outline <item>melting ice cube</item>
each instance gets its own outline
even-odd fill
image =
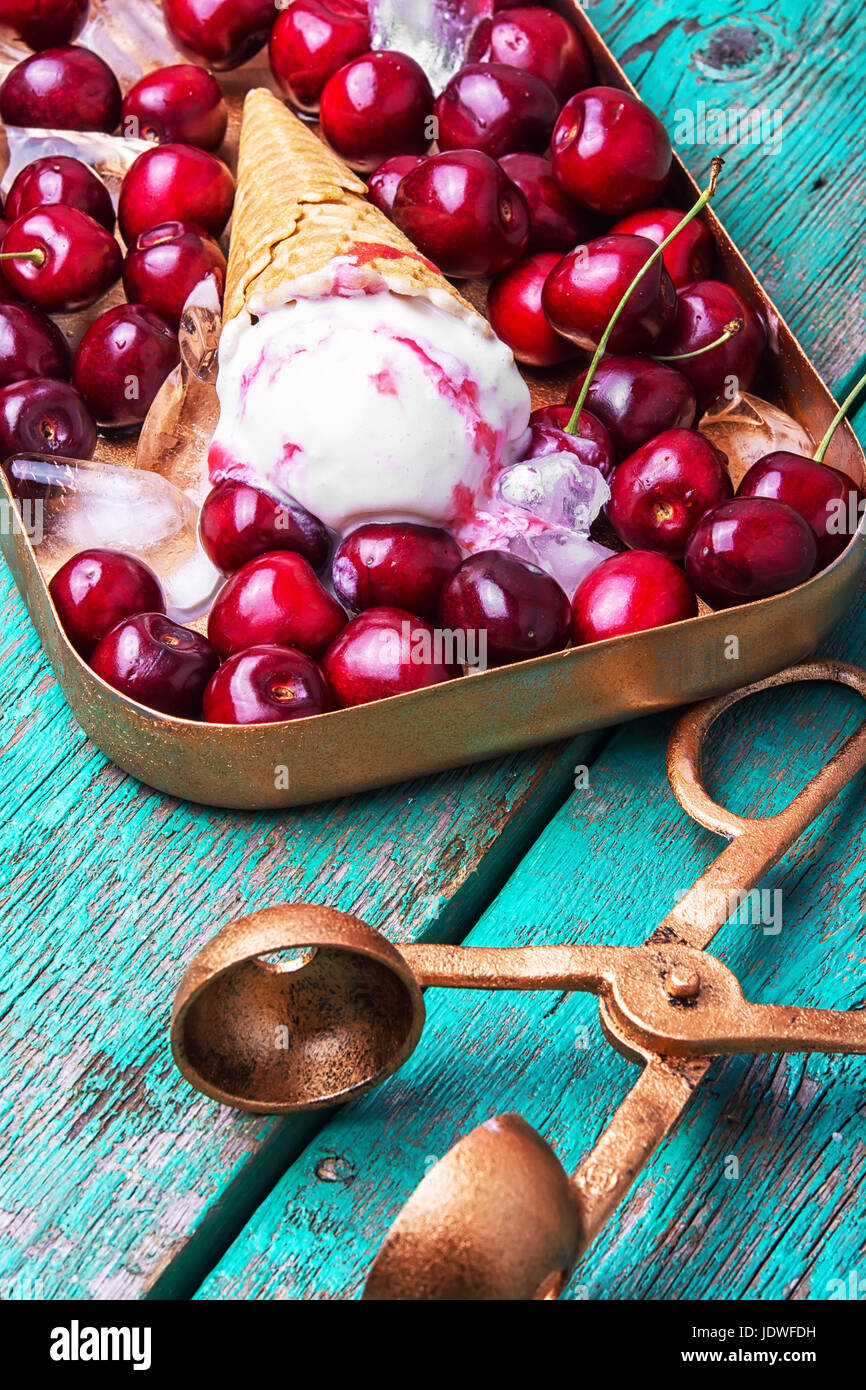
[[[753,395],[741,393],[731,401],[722,401],[710,409],[700,420],[698,428],[714,445],[727,455],[732,479],[736,488],[753,463],[765,454],[779,450],[786,450],[812,457],[817,446],[804,427],[779,408]]]
[[[510,552],[542,568],[557,581],[570,600],[583,579],[603,561],[615,552],[585,536],[561,527],[555,527],[537,534],[516,535],[509,543]]]
[[[393,49],[410,55],[423,67],[437,95],[464,63],[469,42],[478,24],[493,14],[495,0],[370,0],[369,8],[373,49]]]
[[[519,507],[552,526],[587,535],[591,525],[610,496],[610,489],[598,469],[583,463],[569,452],[550,455],[516,464],[506,469],[500,474],[497,485],[498,495],[504,502]]]

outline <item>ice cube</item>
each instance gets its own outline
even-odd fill
[[[779,408],[753,395],[743,392],[730,401],[722,401],[713,406],[701,419],[698,426],[700,432],[728,456],[730,472],[735,488],[754,462],[767,453],[779,450],[786,450],[812,457],[817,446],[804,427]]]
[[[512,553],[542,568],[557,581],[570,600],[583,579],[601,563],[615,552],[583,535],[561,527],[555,527],[536,534],[523,534],[513,537],[508,547]]]
[[[581,462],[571,453],[558,453],[516,464],[502,471],[497,481],[498,496],[507,504],[519,507],[552,526],[587,535],[591,525],[610,496],[610,489],[598,469]]]
[[[481,20],[493,16],[494,0],[370,0],[371,44],[372,49],[392,49],[408,54],[418,62],[427,74],[435,94],[439,94],[464,63],[470,39]]]

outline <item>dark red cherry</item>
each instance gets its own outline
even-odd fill
[[[255,55],[267,42],[275,15],[275,0],[163,0],[163,11],[168,32],[179,48],[189,56],[202,58],[213,70],[229,70],[240,66]]]
[[[139,559],[119,551],[107,549],[87,549],[73,556],[55,573],[49,585],[49,591],[64,631],[72,644],[83,657],[88,658],[105,635],[121,621],[142,613],[165,613],[165,600],[161,585],[155,573]]]
[[[122,184],[118,208],[118,220],[122,234],[128,245],[141,233],[169,221],[192,222],[214,236],[219,236],[227,223],[234,201],[234,181],[228,167],[214,155],[190,145],[168,143],[143,152],[129,168]]]
[[[437,123],[439,150],[478,149],[495,158],[520,150],[542,152],[547,148],[558,111],[558,102],[549,85],[531,73],[500,63],[474,63],[462,67],[435,101],[434,112]]]
[[[223,659],[252,646],[275,644],[296,647],[318,658],[346,623],[345,612],[322,585],[309,563],[302,555],[289,551],[278,551],[261,555],[249,561],[231,577],[219,592],[211,610],[207,634]]]
[[[544,308],[552,326],[584,349],[594,350],[620,301],[655,249],[646,238],[621,235],[609,235],[594,239],[576,248],[560,260],[549,276],[543,295]],[[625,304],[608,343],[609,350],[614,353],[634,353],[652,350],[672,324],[676,311],[676,292],[660,258],[649,266]]]
[[[323,134],[330,145],[351,167],[360,172],[371,172],[387,159],[399,154],[425,154],[430,144],[429,122],[433,108],[432,88],[423,70],[415,60],[405,54],[384,50],[355,58],[346,64],[327,82],[321,95],[320,118]]]
[[[199,531],[202,546],[214,565],[228,575],[236,572],[249,560],[268,552],[287,550],[299,553],[316,569],[321,569],[330,551],[329,535],[323,523],[296,502],[284,503],[264,492],[241,482],[227,480],[216,485],[205,498],[200,514]]]
[[[370,49],[369,25],[365,0],[294,0],[279,16],[270,35],[269,54],[272,72],[284,94],[296,108],[311,115],[318,114],[321,95],[328,80],[344,65]]]
[[[214,77],[202,68],[191,64],[176,64],[146,74],[128,91],[122,105],[122,127],[125,138],[138,138],[159,143],[174,142],[189,144],[210,151],[218,149],[226,135],[228,110],[221,87]]]
[[[439,620],[442,627],[480,635],[485,633],[487,665],[497,665],[561,650],[568,641],[571,614],[568,599],[556,581],[539,568],[506,552],[491,550],[469,556],[444,588],[440,599]],[[479,651],[483,662],[483,646]]]
[[[529,233],[529,216],[526,200],[496,162],[479,151],[453,151],[432,157],[402,179],[394,201],[393,216],[398,226],[445,274],[460,278],[494,275],[518,260],[526,249]]]
[[[694,593],[679,567],[666,556],[655,551],[632,550],[606,559],[581,582],[573,597],[573,641],[579,645],[671,624],[697,615],[698,608]]]
[[[425,162],[425,156],[417,155],[397,155],[381,164],[371,176],[368,183],[368,199],[390,218],[392,216],[394,200],[400,183],[407,174]]]
[[[81,33],[89,13],[89,0],[2,0],[0,7],[0,22],[9,25],[14,35],[27,46],[36,51],[70,43]]]
[[[39,207],[26,213],[10,226],[3,242],[3,254],[15,258],[2,261],[2,271],[14,290],[30,303],[48,313],[69,313],[85,308],[100,299],[119,278],[122,266],[122,252],[115,238],[90,216],[72,207],[56,204]]]
[[[7,125],[112,133],[119,125],[122,99],[120,87],[112,71],[98,55],[85,48],[73,46],[58,46],[36,53],[18,63],[8,74],[0,88],[0,115]]]
[[[677,289],[711,274],[714,258],[714,243],[709,228],[699,217],[695,217],[675,238],[662,253],[663,263]],[[618,233],[642,236],[659,245],[672,233],[685,214],[681,211],[667,208],[651,208],[628,216],[617,222],[610,230],[612,234]]]
[[[71,356],[64,337],[53,322],[35,309],[23,304],[1,303],[0,308],[0,388],[12,382],[37,377],[68,379],[71,373]]]
[[[569,99],[559,116],[550,145],[555,175],[568,195],[581,205],[605,216],[617,217],[655,204],[666,185],[672,161],[672,146],[663,125],[643,101],[617,88],[600,86],[588,88]]]
[[[435,620],[440,592],[461,563],[461,551],[455,540],[444,529],[412,523],[365,523],[345,537],[336,551],[333,564],[333,583],[335,591],[347,606],[356,611],[381,606],[401,608],[428,619]]]
[[[98,424],[115,428],[127,428],[140,425],[160,387],[180,358],[177,337],[161,317],[142,305],[121,304],[106,311],[91,325],[80,342],[74,359],[73,380]]]
[[[449,659],[450,654],[429,623],[405,610],[387,606],[367,609],[349,622],[332,643],[322,660],[322,667],[339,707],[348,707],[432,686],[460,675],[460,667]]]
[[[510,347],[518,361],[537,367],[552,366],[575,356],[575,345],[554,331],[547,318],[542,303],[542,293],[547,278],[560,259],[557,252],[543,252],[531,256],[506,270],[494,281],[490,289],[487,307],[489,320],[498,337]]]
[[[276,645],[259,645],[230,657],[213,675],[204,693],[203,712],[205,720],[212,723],[243,725],[287,721],[327,713],[333,706],[333,698],[321,670],[308,655],[291,647]]]
[[[728,470],[726,457],[696,430],[672,429],[659,434],[621,462],[613,477],[607,515],[620,538],[632,548],[658,550],[673,559],[682,559],[690,532],[701,515],[711,507],[732,497],[733,487]]]
[[[561,103],[592,82],[594,75],[592,59],[584,40],[566,19],[547,8],[517,6],[480,23],[474,33],[467,54],[469,62],[492,62],[509,65],[534,74],[549,85]]]
[[[95,425],[79,393],[67,382],[49,378],[33,378],[12,383],[0,389],[0,458],[4,459],[15,453],[32,452],[89,460],[95,450],[97,438]]]
[[[219,665],[219,657],[208,640],[193,630],[179,625],[160,613],[143,613],[120,622],[103,637],[93,652],[90,663],[93,670],[104,681],[125,696],[149,708],[172,716],[192,719],[200,717],[204,690]]]
[[[816,538],[817,550],[816,571],[825,568],[845,549],[862,516],[863,492],[849,476],[834,468],[810,458],[787,451],[777,451],[766,455],[755,462],[742,479],[737,490],[737,496],[768,498],[784,503],[793,508],[809,525]]]
[[[695,525],[688,542],[685,555],[686,574],[699,595],[713,608],[722,609],[783,592],[804,582],[812,575],[816,564],[817,550],[814,534],[801,515],[785,503],[765,498],[738,497],[710,509]]]
[[[691,353],[716,341],[734,320],[741,319],[744,327],[722,344],[696,356],[683,358],[672,364],[692,382],[701,409],[725,391],[732,396],[738,391],[747,391],[754,381],[766,343],[766,334],[763,324],[750,303],[731,286],[716,280],[699,280],[678,291],[676,317],[664,337],[664,355]]]
[[[671,366],[641,356],[604,356],[596,369],[587,397],[587,404],[610,431],[617,458],[623,458],[664,430],[690,427],[695,420],[696,406],[694,391],[685,376]],[[567,399],[569,406],[574,406],[587,373],[581,373],[569,390]]]
[[[582,410],[579,419],[579,433],[567,433],[565,427],[570,421],[572,411],[571,407],[553,406],[534,411],[530,419],[529,442],[521,457],[523,461],[565,452],[572,454],[582,462],[599,470],[606,479],[610,477],[615,465],[613,445],[609,432],[599,419],[588,410]]]
[[[223,292],[226,268],[226,258],[217,241],[192,223],[168,222],[140,234],[132,243],[123,265],[123,281],[128,300],[145,305],[159,314],[174,328],[178,328],[186,302],[194,288],[208,275],[213,274],[219,295]]]
[[[550,160],[541,155],[523,152],[504,155],[499,162],[509,179],[523,192],[529,208],[530,232],[528,248],[529,252],[556,251],[562,254],[592,237],[596,229],[594,218],[569,200],[555,178]]]
[[[20,297],[1,273],[0,275],[0,304],[15,303],[21,303]],[[2,244],[9,226],[8,222],[0,216],[0,251],[2,251]]]
[[[62,155],[40,157],[23,168],[13,182],[6,199],[6,217],[10,224],[29,211],[47,204],[64,204],[86,214],[98,222],[109,232],[113,232],[115,224],[115,212],[107,187],[88,165],[73,157]]]

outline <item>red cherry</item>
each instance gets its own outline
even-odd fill
[[[688,354],[715,342],[735,319],[743,320],[743,328],[720,345],[693,357],[684,358],[672,364],[691,381],[702,409],[726,389],[747,391],[754,381],[766,343],[766,331],[755,310],[734,288],[720,281],[701,279],[678,291],[676,317],[665,336],[664,355]]]
[[[695,217],[675,238],[662,253],[663,263],[677,289],[695,280],[706,277],[711,273],[715,251],[712,235],[708,227],[699,217]],[[619,233],[642,236],[659,245],[672,233],[685,214],[681,211],[667,208],[653,208],[632,214],[618,221],[610,230],[612,234]]]
[[[651,110],[637,98],[617,88],[599,86],[586,89],[570,99],[560,113],[551,143],[554,171],[565,192],[581,205],[606,216],[616,217],[644,208],[657,201],[666,185],[672,161],[671,144],[664,127]]]
[[[329,535],[323,523],[297,503],[282,503],[269,495],[244,483],[227,480],[216,485],[205,499],[200,512],[199,530],[202,547],[215,566],[227,574],[235,573],[249,560],[268,552],[287,550],[301,554],[314,569],[321,569],[330,551]]]
[[[494,275],[519,259],[526,247],[529,233],[529,216],[526,200],[493,159],[478,151],[456,151],[433,156],[403,178],[397,190],[393,212],[395,222],[416,245],[448,275],[458,278]]]
[[[79,393],[67,382],[49,378],[34,378],[13,383],[0,389],[0,459],[18,453],[33,452],[88,460],[93,454],[98,440],[95,425]]]
[[[655,248],[646,238],[621,235],[594,238],[562,258],[550,274],[543,293],[544,308],[553,328],[589,351],[596,348],[617,306]],[[676,293],[668,273],[659,259],[650,265],[625,304],[608,343],[611,353],[651,351],[672,323],[676,310]]]
[[[424,618],[435,620],[440,592],[461,563],[461,551],[454,539],[443,529],[419,524],[395,522],[391,523],[367,523],[357,528],[340,543],[333,561],[333,583],[335,591],[347,606],[356,611],[381,606],[405,609]]]
[[[737,497],[769,498],[789,505],[807,522],[816,538],[817,548],[816,571],[825,568],[846,548],[852,533],[851,522],[859,521],[864,493],[849,476],[834,468],[810,458],[787,451],[776,451],[762,457],[753,464],[742,479],[737,490]]]
[[[197,632],[181,626],[160,613],[143,613],[120,622],[103,637],[92,654],[90,666],[101,679],[125,696],[151,709],[173,716],[193,719],[200,717],[204,690],[219,665],[218,655],[209,642]]]
[[[22,304],[2,303],[0,307],[0,387],[16,381],[37,377],[68,379],[71,373],[71,356],[64,337],[54,323],[36,310]]]
[[[613,477],[608,512],[609,519],[620,538],[633,548],[657,550],[674,559],[682,559],[688,537],[696,521],[709,508],[732,497],[733,487],[727,467],[727,458],[697,431],[688,429],[672,429],[658,435],[620,463]]]
[[[816,540],[807,522],[793,508],[782,502],[760,497],[738,497],[710,509],[695,525],[688,542],[685,555],[686,575],[701,597],[713,608],[722,609],[785,591],[804,582],[814,571],[817,555]]]
[[[193,222],[214,236],[219,236],[228,221],[234,198],[234,182],[228,167],[214,155],[193,146],[168,143],[143,152],[129,168],[122,184],[118,209],[118,220],[124,240],[129,244],[141,233],[169,221]]]
[[[11,69],[0,88],[0,115],[7,125],[113,133],[119,124],[122,99],[117,79],[103,60],[89,49],[73,46],[57,46],[29,56]]]
[[[498,337],[510,347],[518,361],[537,367],[551,366],[575,356],[574,345],[551,328],[542,305],[542,292],[547,278],[560,259],[556,252],[543,252],[527,258],[505,271],[494,281],[489,294],[487,308],[489,320]]]
[[[383,162],[371,176],[368,183],[368,199],[390,218],[392,216],[394,200],[400,183],[407,174],[425,162],[425,156],[407,155],[398,155]]]
[[[279,16],[270,35],[269,55],[272,72],[283,92],[296,108],[311,115],[318,113],[321,94],[326,84],[342,66],[370,49],[369,25],[365,0],[294,0]]]
[[[167,28],[178,47],[188,55],[204,59],[209,67],[216,70],[229,70],[240,66],[257,53],[267,41],[274,21],[275,9],[274,0],[163,0],[163,10]]]
[[[318,658],[345,624],[346,616],[342,608],[324,588],[306,558],[292,551],[268,552],[249,561],[231,577],[219,592],[211,610],[208,625],[209,638],[223,658],[253,646],[275,644],[296,647]]]
[[[530,419],[529,442],[521,458],[521,462],[564,452],[572,454],[585,464],[598,469],[607,480],[613,472],[615,461],[612,441],[608,431],[599,419],[588,410],[582,410],[579,417],[579,434],[566,433],[565,427],[570,421],[572,411],[570,407],[553,406],[534,411]]]
[[[350,621],[328,649],[322,661],[322,667],[339,707],[348,707],[432,686],[460,675],[460,668],[444,659],[449,653],[439,653],[435,632],[429,623],[405,610],[387,606],[368,609]]]
[[[291,647],[275,645],[258,645],[231,657],[213,675],[204,693],[203,710],[205,720],[214,723],[241,725],[281,722],[327,713],[333,706],[333,699],[321,670],[308,655]]]
[[[159,314],[174,328],[178,328],[187,299],[193,290],[208,274],[213,274],[219,295],[223,292],[226,268],[226,258],[217,242],[210,236],[191,223],[168,222],[142,233],[133,241],[123,266],[124,286],[128,300],[145,305]]]
[[[594,75],[592,59],[584,40],[566,19],[547,8],[517,6],[489,20],[483,20],[474,33],[467,54],[470,62],[493,62],[510,65],[531,73],[544,80],[552,89],[561,103],[592,82]]]
[[[64,204],[86,214],[98,222],[109,232],[113,232],[115,224],[115,212],[107,187],[88,165],[70,156],[56,155],[36,159],[22,169],[13,182],[6,199],[6,216],[9,222],[13,222],[29,211],[47,204]]]
[[[671,559],[655,551],[632,550],[606,559],[581,582],[573,597],[573,641],[579,645],[675,623],[697,615],[698,609],[694,594],[682,572]]]
[[[601,359],[591,383],[586,403],[610,431],[617,457],[624,458],[663,430],[690,427],[695,419],[696,405],[694,392],[688,380],[671,366],[640,356],[612,356]],[[566,397],[570,408],[575,404],[585,378],[585,371],[575,380]]]
[[[128,138],[138,138],[162,143],[171,142],[185,143],[210,151],[217,149],[224,139],[227,127],[228,110],[220,85],[212,75],[200,67],[189,64],[177,64],[146,74],[128,92],[123,102],[122,113],[123,134]]]
[[[26,213],[10,226],[3,243],[3,254],[17,258],[2,261],[3,273],[11,285],[24,299],[45,311],[55,313],[74,312],[97,302],[119,278],[122,266],[122,252],[115,238],[90,216],[71,207],[56,204],[43,206]]]
[[[102,314],[85,333],[76,352],[73,371],[74,383],[99,424],[116,428],[126,428],[140,425],[160,387],[179,359],[178,339],[162,318],[143,305],[121,304]]]
[[[493,666],[561,650],[568,641],[571,614],[568,599],[556,581],[539,568],[505,552],[490,550],[469,556],[444,588],[439,603],[439,622],[445,628],[486,635],[487,660]]]
[[[541,152],[547,148],[558,111],[558,103],[550,87],[538,77],[501,63],[475,63],[464,66],[451,79],[435,102],[434,112],[438,125],[437,138],[440,150],[478,149],[495,158],[520,150]]]
[[[161,585],[155,573],[139,559],[115,550],[105,549],[87,549],[73,556],[55,573],[49,585],[49,591],[61,624],[70,642],[83,657],[89,658],[101,639],[121,621],[142,613],[165,613],[165,601]]]
[[[89,13],[89,0],[2,0],[0,7],[0,20],[11,27],[14,35],[27,46],[37,51],[69,43],[78,36],[83,28]]]
[[[530,233],[528,248],[530,252],[555,251],[562,253],[569,251],[578,243],[588,240],[595,232],[594,218],[569,200],[556,180],[550,160],[539,154],[517,152],[504,156],[498,161],[508,177],[525,195],[529,209]]]
[[[15,303],[20,303],[20,297],[8,282],[4,276],[0,273],[0,304]],[[0,216],[0,251],[2,251],[2,244],[9,226],[9,223]]]
[[[382,51],[363,55],[348,62],[327,82],[321,95],[320,116],[322,131],[329,144],[351,167],[360,172],[371,172],[387,159],[399,154],[425,154],[430,142],[427,126],[433,109],[432,88],[421,66],[407,55],[390,51]]]

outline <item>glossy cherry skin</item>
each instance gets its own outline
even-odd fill
[[[525,198],[495,161],[479,151],[453,151],[432,157],[402,179],[394,201],[393,216],[398,226],[445,274],[458,278],[493,275],[517,261],[525,251],[529,235],[529,213]]]
[[[333,708],[333,698],[321,670],[309,656],[299,650],[279,645],[259,645],[233,655],[214,673],[203,695],[203,715],[207,722],[235,725],[245,725],[288,721],[326,713]]]
[[[849,476],[836,469],[808,457],[787,451],[777,451],[766,455],[754,463],[742,479],[737,490],[737,497],[762,497],[780,501],[792,507],[809,525],[816,539],[817,550],[816,571],[825,568],[846,548],[852,534],[851,523],[860,517],[863,492]]]
[[[699,217],[694,217],[662,253],[663,262],[676,288],[679,289],[695,280],[707,277],[712,271],[715,250],[713,239],[708,227]],[[683,211],[667,208],[651,208],[630,215],[616,222],[610,230],[612,234],[619,233],[642,236],[659,245],[671,234],[685,215]]]
[[[15,453],[32,452],[89,460],[95,450],[97,438],[95,425],[79,393],[67,382],[49,378],[34,378],[13,383],[0,389],[0,458],[4,459]]]
[[[489,665],[498,665],[561,650],[568,641],[571,614],[568,599],[556,581],[539,568],[506,552],[492,550],[469,555],[442,591],[439,606],[439,620],[441,627],[486,634],[487,661]]]
[[[122,97],[117,80],[105,62],[90,50],[74,46],[57,46],[27,57],[9,72],[0,89],[0,115],[5,123],[12,125],[111,133],[116,130],[120,120]]]
[[[0,305],[14,303],[20,304],[21,300],[18,294],[9,283],[5,276],[0,273]],[[8,222],[4,219],[0,217],[0,251],[2,251],[2,244],[9,226]]]
[[[655,249],[646,238],[621,235],[609,235],[591,240],[563,257],[551,272],[543,292],[544,309],[552,326],[586,350],[594,350],[620,301]],[[672,323],[676,310],[676,290],[659,257],[646,271],[627,301],[608,342],[608,349],[614,353],[634,353],[653,350]]]
[[[533,74],[499,63],[467,64],[451,79],[435,102],[434,113],[439,126],[437,138],[440,150],[478,149],[495,158],[520,150],[541,152],[547,148],[558,111],[558,103],[550,87]]]
[[[663,350],[666,355],[685,353],[708,345],[721,336],[729,323],[738,318],[743,320],[743,329],[722,344],[696,357],[686,358],[672,364],[690,380],[695,390],[699,406],[704,408],[726,389],[747,391],[754,381],[766,343],[766,331],[755,310],[733,287],[716,280],[700,280],[678,291],[676,316],[665,337]]]
[[[339,706],[344,708],[428,687],[459,676],[461,667],[440,660],[434,630],[429,623],[405,610],[390,606],[369,608],[351,620],[330,646],[322,660],[322,668]]]
[[[364,523],[342,540],[336,551],[333,564],[333,585],[338,596],[354,611],[383,606],[405,609],[426,619],[435,620],[440,592],[461,563],[461,551],[455,540],[444,529],[412,523]]]
[[[49,590],[63,629],[73,646],[85,659],[89,658],[101,639],[119,623],[141,613],[165,613],[165,600],[161,585],[155,573],[139,559],[115,550],[97,548],[82,551],[68,559],[50,581]]]
[[[541,155],[523,152],[504,155],[499,162],[509,179],[523,192],[529,208],[530,230],[528,248],[529,252],[556,251],[563,254],[579,243],[591,238],[595,231],[595,219],[568,199],[555,178],[550,160]]]
[[[297,109],[311,115],[317,115],[322,92],[329,79],[343,66],[370,49],[369,24],[364,0],[295,0],[279,14],[270,36],[269,55],[272,72],[283,93]]]
[[[5,215],[8,222],[13,222],[29,211],[47,204],[64,204],[86,214],[102,225],[109,232],[113,232],[115,224],[115,212],[107,187],[88,165],[73,157],[58,155],[42,157],[33,161],[20,171],[7,194]]]
[[[73,380],[99,425],[116,428],[129,428],[141,424],[162,383],[180,359],[177,337],[161,317],[145,306],[121,303],[102,314],[88,329],[81,340],[74,359]]]
[[[199,533],[202,547],[215,566],[227,574],[233,574],[250,560],[265,553],[283,550],[294,551],[301,555],[317,570],[323,566],[330,551],[329,533],[323,523],[297,503],[283,503],[260,490],[238,481],[226,480],[216,485],[205,498],[200,512]]]
[[[226,258],[217,241],[192,223],[168,222],[140,234],[132,243],[123,265],[123,281],[128,300],[145,305],[159,314],[175,329],[179,326],[185,304],[195,286],[209,274],[213,274],[219,295],[223,292],[226,268]]]
[[[425,162],[425,156],[417,155],[398,155],[383,162],[371,176],[368,183],[367,199],[388,216],[392,216],[394,202],[399,185],[404,177]]]
[[[234,199],[234,182],[228,167],[214,155],[190,145],[168,143],[143,152],[130,167],[123,181],[118,208],[118,219],[122,235],[129,246],[140,233],[169,221],[193,222],[215,237],[221,235],[230,215]]]
[[[207,634],[223,659],[252,646],[275,644],[295,647],[318,659],[347,621],[341,607],[322,585],[308,561],[300,554],[285,550],[261,555],[249,561],[231,577],[219,592],[211,610]]]
[[[581,411],[578,423],[580,433],[567,433],[565,427],[570,421],[572,411],[570,407],[553,406],[534,411],[530,419],[529,441],[520,461],[526,461],[559,453],[571,453],[582,462],[599,470],[607,480],[613,472],[615,463],[613,445],[609,432],[599,419],[587,409]]]
[[[71,373],[72,361],[65,339],[54,323],[36,310],[22,304],[4,303],[0,305],[0,388],[12,382],[37,377],[68,379]]]
[[[666,556],[655,551],[632,550],[606,559],[581,582],[573,597],[573,639],[576,646],[666,625],[696,616],[698,611],[695,595],[681,570]]]
[[[605,216],[618,217],[655,204],[666,185],[672,162],[672,148],[663,124],[641,100],[616,88],[596,86],[574,95],[561,110],[552,138],[551,149],[554,171],[565,192],[581,205]]]
[[[177,46],[189,56],[200,57],[214,70],[228,70],[240,66],[257,53],[267,41],[275,16],[275,0],[164,0],[163,8],[166,25]]]
[[[191,719],[200,718],[204,690],[219,665],[219,657],[208,640],[195,631],[179,625],[160,613],[143,613],[120,622],[103,637],[92,654],[90,664],[95,673],[120,693],[149,708],[172,716]]]
[[[89,14],[89,0],[4,0],[0,7],[0,21],[9,25],[22,42],[35,51],[71,43],[82,30]]]
[[[519,6],[481,22],[472,36],[467,54],[469,63],[485,62],[506,64],[531,73],[545,81],[561,103],[592,82],[594,75],[593,63],[587,46],[575,29],[561,16],[547,8]]]
[[[738,497],[710,509],[695,525],[686,547],[685,560],[686,575],[700,596],[714,609],[726,608],[783,592],[804,582],[814,573],[817,557],[816,540],[811,528],[799,513],[785,503],[765,498]]]
[[[498,337],[510,347],[518,361],[537,367],[551,366],[575,356],[575,345],[554,331],[547,318],[542,303],[542,293],[547,278],[560,259],[557,252],[543,252],[529,257],[503,272],[491,285],[487,306],[488,318]]]
[[[3,243],[4,254],[24,253],[35,250],[43,252],[43,263],[37,265],[26,259],[2,261],[2,271],[9,283],[26,301],[48,313],[70,313],[91,305],[101,298],[120,276],[123,258],[119,243],[100,223],[74,208],[57,204],[40,207],[26,213],[10,226]]]
[[[669,365],[638,356],[611,355],[603,357],[592,379],[586,402],[593,413],[604,423],[611,435],[617,457],[624,458],[663,430],[691,427],[697,414],[694,390],[686,377]],[[567,400],[570,406],[576,402],[586,374],[582,372],[569,390]]]
[[[727,467],[727,458],[696,430],[673,429],[656,436],[620,463],[612,479],[608,516],[619,537],[632,548],[657,550],[673,559],[682,559],[690,532],[701,515],[711,507],[733,497],[733,487]]]
[[[433,108],[432,88],[421,66],[407,55],[390,51],[363,54],[344,65],[326,84],[321,94],[320,117],[322,131],[329,144],[351,168],[363,173],[372,172],[384,161],[398,154],[425,154],[430,142],[428,124]]]
[[[122,129],[125,137],[151,140],[160,143],[173,142],[189,144],[210,151],[216,150],[224,140],[228,118],[228,110],[220,85],[213,76],[202,68],[191,64],[176,64],[145,74],[127,93],[122,105]]]

